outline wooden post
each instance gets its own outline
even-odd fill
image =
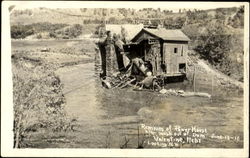
[[[139,136],[139,125],[138,128],[138,149],[140,147]]]
[[[212,77],[212,82],[211,80],[212,84],[211,82],[212,86],[211,84],[212,91],[211,94],[213,94],[213,90],[214,78],[213,74],[211,75]]]
[[[19,146],[19,141],[20,137],[19,139],[20,135],[20,129],[21,131],[20,127],[21,129],[22,114],[21,113],[18,119],[17,128],[16,126],[17,130],[16,128],[17,132],[16,130],[16,136],[15,141],[14,148],[18,148]]]
[[[196,82],[195,84],[196,77],[195,74],[196,76],[196,66],[194,64],[194,68],[193,79],[193,90],[195,93],[196,89],[196,84],[195,86]]]

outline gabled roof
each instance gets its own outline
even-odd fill
[[[163,40],[174,41],[190,41],[190,40],[182,31],[177,29],[173,30],[168,30],[164,28],[154,29],[143,28],[138,34],[133,37],[131,41],[132,41],[136,42],[135,41],[141,33],[142,32],[148,33],[149,35],[157,37]]]

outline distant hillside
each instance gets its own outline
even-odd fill
[[[84,17],[76,16],[73,15],[79,15],[81,14],[80,9],[64,9],[62,12],[62,10],[43,8],[36,8],[34,9],[18,10],[14,10],[11,15],[10,19],[11,25],[20,24],[25,25],[35,23],[41,23],[46,22],[54,24],[62,23],[67,24],[82,24],[83,22]]]
[[[167,29],[180,29],[191,39],[190,44],[190,49],[194,50],[198,53],[196,55],[211,63],[216,68],[229,76],[241,81],[243,80],[243,61],[244,53],[243,49],[244,21],[244,6],[239,7],[227,8],[221,8],[206,10],[200,10],[196,9],[192,10],[180,9],[178,13],[174,13],[170,10],[165,10],[146,8],[140,10],[120,8],[110,9],[95,8],[63,9],[55,9],[41,8],[21,10],[14,10],[11,14],[10,18],[12,29],[11,30],[12,38],[25,38],[29,37],[34,38],[78,38],[85,34],[95,33],[96,31],[102,23],[113,24],[127,24],[150,23],[154,25],[162,24]]]
[[[203,13],[205,15],[211,18],[218,18],[223,19],[227,22],[233,19],[237,12],[239,8],[233,7],[235,8],[222,8],[206,10],[196,10],[196,9],[192,11],[184,9],[180,9],[179,13],[174,13],[170,10],[162,10],[158,9],[146,8],[140,10],[120,8],[107,9],[97,8],[79,8],[59,9],[39,8],[20,10],[13,10],[10,17],[11,25],[21,24],[24,25],[28,24],[37,23],[48,22],[54,24],[63,23],[71,25],[72,24],[99,23],[103,21],[105,16],[106,22],[111,24],[120,23],[133,23],[142,22],[146,20],[150,20],[153,22],[159,22],[159,20],[167,24],[178,21],[178,23],[187,22],[186,17],[191,14]]]

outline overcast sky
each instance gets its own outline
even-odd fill
[[[206,9],[223,8],[234,7],[238,7],[245,4],[242,2],[185,2],[187,1],[179,2],[147,2],[149,1],[143,2],[128,2],[130,1],[124,2],[110,2],[112,1],[106,2],[102,1],[98,2],[88,1],[90,2],[84,1],[83,2],[77,1],[45,1],[39,1],[27,2],[21,1],[23,2],[18,1],[20,2],[12,2],[12,4],[16,4],[16,9],[39,8],[37,7],[56,8],[132,8],[136,9],[147,8],[158,8],[172,10],[175,12],[179,12],[179,9],[185,9],[183,8],[190,9]]]

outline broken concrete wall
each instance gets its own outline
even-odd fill
[[[118,66],[117,59],[115,51],[115,48],[113,44],[109,44],[105,46],[106,62],[106,76],[113,76],[111,75],[119,71]]]
[[[97,47],[96,52],[98,54],[100,54],[101,60],[102,75],[102,76],[106,76],[106,54],[105,45],[101,43],[96,44],[98,45],[98,49]]]

